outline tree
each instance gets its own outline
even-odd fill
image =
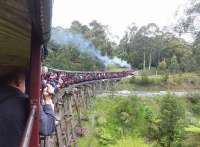
[[[61,69],[72,70],[99,70],[104,69],[104,65],[97,59],[92,58],[91,56],[85,53],[80,53],[77,46],[75,44],[71,43],[64,46],[58,45],[53,43],[55,42],[51,41],[50,40],[49,47],[49,54],[45,61],[45,64],[50,67]]]
[[[200,38],[198,37],[200,32],[199,28],[200,26],[199,27],[200,22],[199,24],[200,12],[200,0],[188,0],[186,4],[185,3],[185,8],[182,9],[184,10],[180,10],[184,12],[183,15],[182,14],[178,20],[178,24],[177,24],[174,29],[181,35],[183,33],[190,33],[196,38]]]
[[[91,35],[88,38],[95,46],[97,49],[100,49],[102,55],[112,56],[112,49],[113,51],[112,43],[109,39],[107,35],[108,29],[108,27],[104,25],[103,25],[95,20],[93,20],[89,25],[91,29],[90,32]]]
[[[77,34],[77,33],[82,35],[87,39],[92,42],[96,49],[100,50],[102,55],[106,55],[111,57],[113,54],[113,49],[115,45],[114,42],[110,41],[109,36],[108,38],[108,33],[109,31],[107,26],[103,25],[95,20],[93,20],[93,21],[89,23],[89,26],[81,24],[79,21],[73,21],[71,25],[69,30],[72,32]]]
[[[159,127],[160,132],[160,136],[159,143],[162,145],[160,146],[168,147],[172,147],[175,143],[176,145],[181,143],[183,132],[183,121],[185,114],[185,110],[182,103],[181,105],[181,103],[175,96],[168,94],[161,100],[160,113],[160,129]]]
[[[195,59],[192,52],[190,51],[187,52],[185,52],[185,53],[180,59],[180,70],[184,72],[192,71],[198,69],[196,65],[197,65],[196,61],[197,61],[196,57]]]
[[[166,71],[167,67],[167,65],[165,61],[166,60],[163,60],[159,63],[158,68],[160,71]]]
[[[185,6],[184,10],[183,10],[184,12],[180,17],[178,20],[176,27],[175,25],[175,30],[181,35],[185,33],[192,35],[194,41],[192,45],[192,49],[193,55],[194,60],[188,61],[193,64],[190,64],[194,66],[195,63],[199,68],[200,64],[200,44],[200,29],[199,31],[200,23],[200,0],[188,0],[188,2]],[[183,63],[185,64],[184,61]],[[190,59],[192,59],[191,57]]]
[[[169,68],[173,73],[175,73],[179,70],[179,66],[176,55],[173,55],[171,59],[171,62]]]
[[[166,64],[170,65],[171,63],[171,58],[172,58],[174,54],[177,58],[177,62],[180,66],[181,70],[185,70],[186,66],[186,63],[190,63],[192,59],[193,58],[187,58],[189,56],[185,56],[185,54],[189,55],[190,53],[188,52],[192,52],[192,48],[190,44],[183,39],[178,37],[174,34],[168,31],[161,31],[161,30],[156,24],[152,23],[149,24],[145,26],[139,27],[141,28],[138,27],[133,23],[126,31],[124,36],[120,41],[118,54],[125,59],[127,59],[130,64],[134,67],[142,69],[148,65],[149,70],[153,67],[157,67],[162,59],[165,59]],[[187,59],[188,62],[184,62],[183,59]],[[183,64],[180,63],[183,62]]]
[[[72,32],[75,33],[79,33],[85,36],[86,38],[87,36],[90,31],[91,30],[87,27],[89,26],[83,25],[78,21],[73,21],[71,24],[70,28],[68,29]]]
[[[150,109],[152,108],[147,107],[145,107],[145,112],[144,117],[146,121],[147,125],[147,138],[149,141],[154,138],[155,134],[156,136],[155,129],[155,124],[154,120],[155,118],[154,117],[153,110]]]

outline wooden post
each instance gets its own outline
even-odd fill
[[[29,147],[39,147],[39,116],[40,116],[39,112],[40,94],[40,88],[41,74],[40,76],[41,68],[41,54],[40,43],[38,39],[37,40],[37,35],[36,35],[34,30],[32,30],[31,47],[31,53],[30,70],[30,77],[29,94],[31,99],[31,103],[36,106],[36,116],[34,119],[34,123],[32,130],[30,143]]]

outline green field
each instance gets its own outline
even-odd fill
[[[200,147],[200,93],[192,94],[180,97],[170,94],[170,91],[198,91],[200,87],[200,77],[198,73],[185,73],[183,74],[172,74],[167,76],[159,75],[143,75],[132,77],[128,77],[121,80],[114,88],[115,91],[125,90],[134,91],[169,91],[169,94],[161,96],[150,97],[143,97],[131,96],[127,97],[119,96],[112,96],[98,97],[94,98],[94,104],[87,114],[91,119],[87,122],[84,122],[84,127],[86,127],[88,131],[86,135],[78,140],[79,146],[84,147],[163,147],[167,146],[168,141],[167,137],[170,133],[164,122],[170,121],[173,129],[174,137],[170,147]],[[159,129],[162,124],[165,129]],[[164,135],[158,135],[162,132],[165,132]]]
[[[156,75],[146,76],[145,77],[139,76],[135,76],[131,78],[130,77],[122,79],[117,85],[116,88],[116,90],[121,90],[140,91],[192,91],[190,90],[195,91],[200,89],[200,75],[196,73],[184,73],[180,74],[172,74],[167,77],[160,75],[154,76]]]
[[[160,147],[156,133],[159,133],[158,128],[162,118],[160,110],[163,99],[167,98],[167,96],[155,97],[150,99],[145,97],[137,97],[133,96],[131,97],[95,97],[95,103],[92,108],[88,113],[88,116],[90,116],[90,121],[84,123],[84,126],[88,129],[88,133],[83,137],[78,140],[79,146],[84,147]],[[181,146],[186,147],[190,146],[192,147],[196,147],[200,146],[200,121],[199,117],[200,111],[200,107],[194,110],[196,103],[191,102],[187,97],[176,97],[172,95],[171,96],[176,98],[176,103],[184,108],[184,115],[181,119],[181,125],[182,129],[180,129],[182,132],[181,137],[177,139],[179,141],[174,143],[175,147]],[[149,128],[151,131],[151,137],[149,137]],[[199,99],[197,100],[198,105],[200,104]],[[200,98],[198,94],[198,99]],[[151,121],[148,120],[151,118]]]
[[[118,72],[123,71],[129,70],[129,69],[125,67],[121,67],[117,65],[113,64],[108,64],[106,67],[106,71]]]

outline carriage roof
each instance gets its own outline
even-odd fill
[[[51,22],[52,10],[52,0],[0,0],[0,71],[8,67],[19,66],[25,67],[29,66],[30,58],[31,47],[32,33],[34,31],[36,35],[37,42],[41,45],[46,46],[48,40],[50,36]],[[44,53],[47,51],[45,48]]]

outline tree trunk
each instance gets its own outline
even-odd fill
[[[150,52],[149,59],[149,70],[151,70],[152,57]]]
[[[143,65],[143,70],[145,70],[146,62],[145,56],[145,52],[144,52]]]

